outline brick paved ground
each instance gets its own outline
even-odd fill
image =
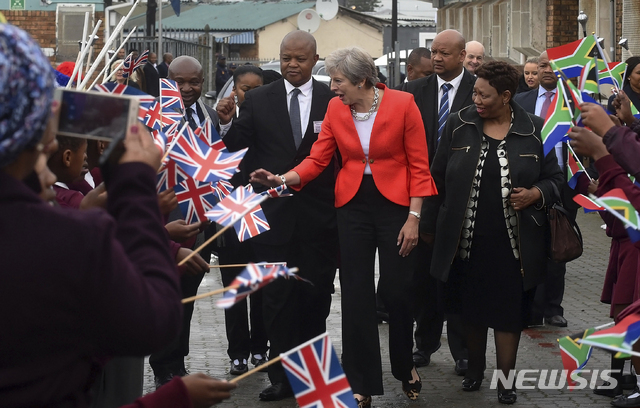
[[[570,333],[609,322],[608,305],[600,304],[599,299],[608,259],[609,241],[600,227],[602,223],[598,215],[581,213],[578,218],[585,240],[585,255],[568,265],[564,302],[565,316],[569,322],[569,328],[561,329],[550,326],[527,330],[523,333],[518,356],[517,369],[561,369],[562,365],[556,339]],[[423,390],[418,401],[410,403],[402,393],[400,383],[391,376],[386,342],[388,332],[386,323],[379,326],[382,345],[385,395],[373,398],[373,407],[489,407],[498,406],[495,390],[488,389],[495,364],[495,350],[491,333],[488,343],[487,370],[481,391],[469,393],[463,392],[460,385],[462,378],[455,375],[453,368],[454,364],[448,350],[445,333],[442,338],[442,348],[433,355],[430,366],[419,369],[423,384]],[[192,323],[191,342],[191,352],[187,359],[187,367],[190,372],[202,372],[221,379],[230,379],[226,349],[226,341],[223,312],[214,306],[215,297],[197,301]],[[517,407],[610,407],[608,398],[596,396],[589,390],[535,390],[519,390]],[[259,402],[257,396],[262,389],[269,385],[267,374],[259,373],[241,381],[232,398],[221,405],[227,407],[246,407],[285,408],[297,406],[294,399],[277,402]],[[339,355],[341,345],[340,300],[341,292],[336,279],[336,291],[328,324],[330,335]],[[605,369],[609,367],[609,355],[596,349],[586,369]],[[214,269],[212,273],[206,276],[200,288],[200,294],[222,286],[218,272]],[[153,391],[153,374],[147,364],[145,379],[145,392]]]

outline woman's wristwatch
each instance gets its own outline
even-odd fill
[[[421,214],[419,212],[415,211],[409,211],[409,214],[415,216],[419,221],[421,218]]]
[[[284,175],[277,175],[277,177],[279,177],[282,182],[282,185],[285,185],[286,183],[286,179]]]

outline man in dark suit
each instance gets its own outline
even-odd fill
[[[466,54],[464,37],[456,30],[444,30],[434,38],[431,49],[431,59],[435,74],[406,83],[406,90],[414,95],[415,101],[421,112],[427,138],[429,161],[433,160],[437,147],[440,133],[449,114],[472,104],[472,94],[476,78],[463,67]],[[418,366],[427,366],[430,362],[430,355],[440,347],[440,339],[442,332],[444,316],[441,305],[437,304],[439,282],[427,273],[418,273],[419,300],[415,316],[417,324],[415,335],[417,349],[414,353],[414,363]],[[455,372],[459,375],[466,375],[468,354],[463,325],[459,316],[447,314],[447,337],[451,353],[455,361]],[[418,249],[421,253],[422,265],[429,270],[431,259],[431,246],[421,242]]]
[[[163,62],[157,65],[158,74],[159,73],[159,78],[167,78],[168,74],[169,66],[173,60],[173,55],[170,53],[166,53],[162,55]]]
[[[330,310],[331,296],[336,269],[337,243],[336,216],[334,202],[334,165],[330,164],[323,173],[291,197],[269,200],[261,205],[272,229],[251,239],[256,258],[260,261],[286,261],[289,267],[299,267],[299,275],[311,281],[313,285],[293,280],[279,280],[263,288],[263,310],[265,326],[270,343],[270,356],[276,356],[326,331],[326,319]],[[246,178],[256,169],[263,168],[275,174],[283,174],[294,167],[307,157],[318,136],[328,103],[334,95],[327,86],[312,79],[312,69],[318,59],[315,39],[308,32],[294,31],[284,37],[280,49],[282,79],[254,89],[247,93],[237,119],[232,119],[236,109],[231,98],[225,98],[217,107],[221,122],[221,133],[225,144],[231,151],[250,147],[243,163]],[[269,401],[278,400],[294,395],[280,363],[269,366],[270,386],[260,393],[260,399]],[[255,185],[256,191],[263,190],[263,186]]]
[[[143,69],[145,80],[146,93],[155,97],[159,97],[159,73],[156,67],[157,61],[157,54],[150,52],[147,62],[144,66]]]
[[[219,122],[217,113],[199,100],[202,90],[204,79],[202,66],[196,59],[188,56],[183,56],[175,59],[170,66],[168,77],[176,82],[180,90],[185,107],[184,122],[188,122],[193,129],[202,124],[207,117],[212,120],[213,125],[217,127]],[[187,374],[184,364],[184,358],[189,352],[190,322],[194,308],[194,302],[183,304],[183,322],[180,336],[168,347],[160,352],[151,355],[149,361],[154,373],[156,388],[170,381],[173,376],[183,376]],[[199,286],[205,274],[192,274],[184,273],[181,277],[182,298],[190,297],[196,295]],[[204,242],[204,233],[199,233],[194,240],[186,241],[181,244],[193,249]],[[178,209],[169,215],[169,222],[182,218]],[[208,263],[211,254],[204,251],[200,255]]]
[[[529,326],[538,326],[543,324],[543,317],[545,323],[559,327],[566,327],[568,323],[563,316],[563,309],[561,305],[563,297],[565,284],[566,263],[556,263],[549,260],[547,266],[547,276],[545,282],[537,287],[530,319]],[[517,94],[513,100],[529,113],[545,118],[551,105],[551,101],[557,92],[557,79],[550,65],[546,51],[540,55],[538,66],[539,87],[530,91]],[[569,212],[575,220],[579,206],[572,199],[576,192],[567,185],[566,176],[560,192],[563,205]],[[555,148],[561,170],[566,173],[566,165],[567,151],[565,143],[558,143]]]

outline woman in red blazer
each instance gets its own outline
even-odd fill
[[[420,213],[424,196],[437,194],[429,171],[426,138],[421,115],[411,94],[388,89],[378,81],[372,58],[362,49],[355,47],[335,51],[326,58],[325,66],[332,79],[331,88],[337,95],[329,104],[320,134],[308,157],[299,165],[284,175],[274,175],[261,168],[251,174],[251,181],[271,186],[286,184],[300,190],[322,172],[338,149],[342,158],[342,167],[338,173],[335,188],[341,256],[340,278],[342,293],[343,366],[359,407],[371,406],[371,396],[383,394],[381,359],[376,315],[374,269],[376,249],[379,255],[380,273],[378,291],[389,311],[389,337],[392,374],[402,382],[402,389],[410,399],[416,399],[421,389],[421,380],[412,362],[413,296],[412,278],[416,267],[415,253],[411,252],[418,242]]]

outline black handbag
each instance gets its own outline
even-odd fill
[[[547,213],[550,229],[550,258],[557,263],[565,263],[576,259],[582,255],[583,251],[583,241],[581,232],[577,224],[570,215],[566,209],[564,209],[560,202],[556,202],[548,208]],[[557,198],[559,195],[557,187],[553,185]]]

